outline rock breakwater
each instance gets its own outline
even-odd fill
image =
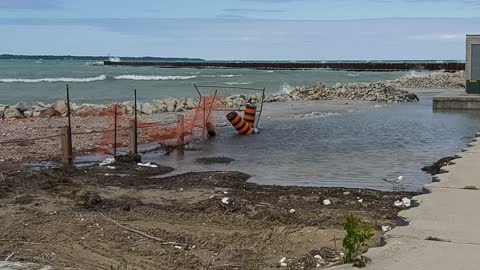
[[[404,77],[396,80],[372,83],[355,83],[328,85],[321,83],[307,86],[295,87],[290,93],[279,93],[267,95],[264,99],[265,102],[277,102],[315,100],[357,100],[392,103],[409,102],[414,102],[418,100],[416,95],[404,89],[409,88],[459,88],[464,87],[464,71],[454,73],[438,72],[429,72],[424,74]],[[8,119],[36,117],[47,117],[64,116],[68,113],[65,101],[58,101],[52,104],[46,104],[39,102],[32,104],[21,102],[14,105],[0,105],[0,119]],[[138,109],[139,113],[148,115],[160,113],[188,111],[196,107],[198,100],[188,97],[181,98],[171,98],[157,99],[139,104]],[[103,114],[109,106],[93,104],[72,104],[71,108],[74,115],[79,117],[98,116]],[[241,95],[237,95],[224,98],[225,106],[238,109],[248,103],[256,103],[261,100],[261,96],[255,95],[251,96]],[[121,112],[132,113],[134,109],[132,101],[118,104]]]

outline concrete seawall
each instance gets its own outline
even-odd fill
[[[439,181],[425,186],[432,192],[413,198],[421,204],[417,207],[400,212],[399,215],[408,218],[411,223],[407,226],[397,227],[385,235],[387,243],[384,247],[370,249],[365,255],[373,260],[365,269],[380,270],[402,270],[406,269],[417,270],[425,269],[466,270],[479,269],[480,261],[480,214],[479,210],[480,202],[480,190],[465,189],[465,187],[472,186],[480,187],[480,143],[475,139],[463,152],[458,155],[462,158],[454,160],[454,164],[443,168],[449,172],[435,176]],[[352,269],[351,265],[344,265],[333,269]],[[434,237],[438,241],[425,240],[429,237]]]

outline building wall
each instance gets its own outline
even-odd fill
[[[466,63],[465,76],[466,80],[480,80],[480,35],[467,35],[466,50]]]

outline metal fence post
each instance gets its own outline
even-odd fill
[[[114,158],[116,158],[117,154],[117,104],[115,104],[114,107],[114,146]]]

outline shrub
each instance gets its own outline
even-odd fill
[[[362,223],[359,217],[351,214],[346,217],[344,228],[346,232],[346,236],[343,240],[343,246],[345,253],[344,259],[345,263],[350,263],[361,253],[361,249],[363,242],[367,241],[373,237],[375,233],[371,226]]]

